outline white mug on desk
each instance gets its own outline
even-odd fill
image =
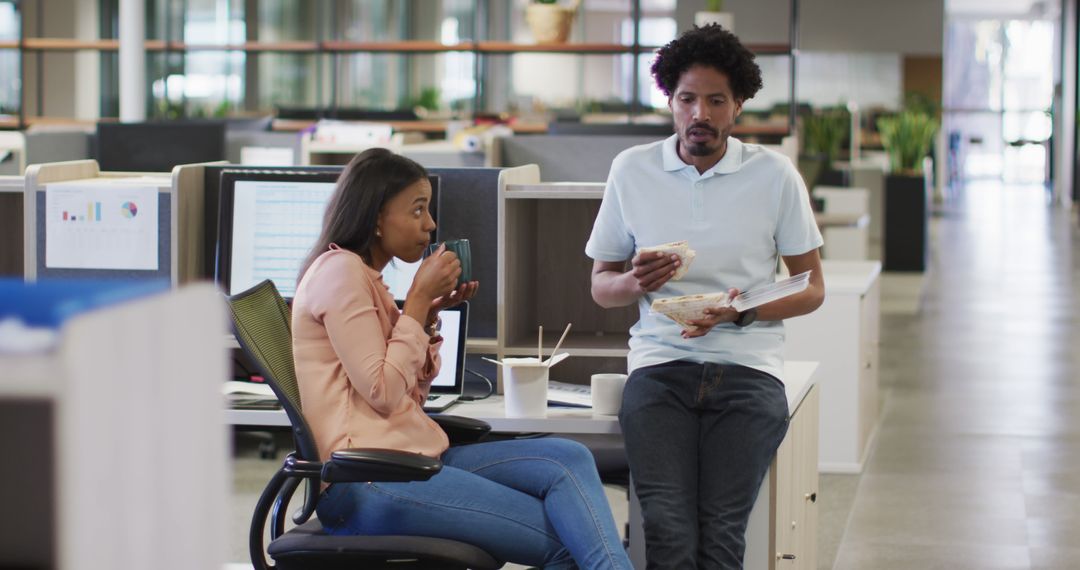
[[[593,413],[600,415],[617,415],[621,407],[623,389],[628,375],[615,373],[601,373],[591,375],[591,392]]]

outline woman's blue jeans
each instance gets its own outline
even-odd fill
[[[738,365],[676,361],[633,370],[624,389],[620,418],[629,464],[643,514],[647,569],[742,569],[747,521],[763,478],[788,427],[788,409],[784,385],[776,378],[761,371]]]
[[[411,535],[447,538],[475,545],[501,560],[545,568],[626,569],[632,568],[617,531],[591,453],[582,444],[558,438],[540,438],[480,443],[451,448],[442,455],[443,470],[428,481],[401,483],[335,483],[325,490],[317,506],[318,517],[326,530],[332,534]]]

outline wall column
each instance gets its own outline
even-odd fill
[[[120,122],[140,122],[146,120],[146,88],[145,7],[144,0],[120,0],[119,53]]]

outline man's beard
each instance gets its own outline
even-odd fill
[[[716,148],[710,148],[706,143],[690,143],[686,144],[686,151],[692,156],[708,156],[712,154],[722,146],[722,141],[718,139]]]
[[[689,155],[699,157],[708,156],[722,149],[728,133],[704,123],[696,123],[689,126],[685,131],[685,138],[683,141],[686,151]],[[710,147],[707,143],[703,142],[697,143],[690,141],[690,130],[699,129],[711,132],[715,141],[715,147]]]

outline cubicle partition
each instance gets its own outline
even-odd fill
[[[202,181],[204,164],[175,167],[172,173],[103,173],[95,160],[83,160],[30,166],[27,171],[24,193],[23,266],[27,280],[42,278],[106,278],[162,279],[175,285],[198,278],[203,262],[204,211]],[[136,262],[131,259],[119,260],[117,264],[96,265],[92,262],[84,262],[68,252],[53,250],[62,261],[49,261],[48,224],[81,224],[82,238],[76,233],[55,229],[73,244],[79,239],[94,240],[115,245],[120,241],[142,240],[157,252]],[[106,221],[116,208],[124,208],[123,217],[134,220],[156,209],[156,234],[145,237],[136,232],[125,233],[94,226],[94,222]],[[120,204],[102,203],[99,193],[144,192],[147,188],[156,191],[156,208],[149,208],[132,200]],[[87,199],[75,208],[58,208],[49,212],[47,191],[49,187],[70,190],[76,197],[78,192],[86,192]],[[106,231],[113,231],[110,238]]]
[[[15,131],[0,131],[0,176],[21,176],[24,172],[26,164],[26,140],[23,133]]]
[[[498,139],[500,165],[511,167],[533,164],[538,165],[546,182],[605,182],[613,159],[622,151],[633,146],[650,143],[667,137],[660,136],[601,136],[581,135],[525,136],[505,137]]]
[[[23,265],[23,195],[25,183],[24,176],[0,176],[0,276],[15,277],[22,277],[24,272]]]
[[[85,160],[91,158],[94,138],[93,130],[89,128],[69,127],[60,128],[56,127],[32,128],[25,133],[26,141],[26,164],[43,164],[79,160]]]
[[[440,178],[440,235],[442,239],[469,239],[473,261],[473,277],[481,283],[477,296],[471,301],[469,329],[469,337],[493,339],[497,336],[497,318],[496,285],[498,273],[499,185],[504,169],[496,168],[430,168],[428,172]]]

